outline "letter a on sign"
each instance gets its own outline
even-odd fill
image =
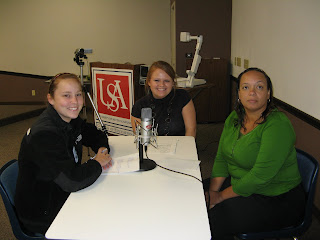
[[[92,82],[94,95],[94,99],[96,104],[97,109],[101,118],[106,124],[107,130],[112,133],[118,135],[132,135],[131,123],[130,120],[133,97],[132,87],[133,83],[133,71],[126,69],[92,68],[93,78]]]

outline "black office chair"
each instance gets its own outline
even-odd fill
[[[316,159],[307,153],[301,150],[297,149],[297,157],[300,174],[302,178],[302,184],[306,194],[306,201],[305,214],[299,225],[285,228],[278,230],[266,232],[244,233],[237,236],[240,239],[256,239],[279,238],[288,238],[299,239],[296,237],[300,236],[306,232],[310,226],[312,221],[312,212],[315,189],[319,165]]]
[[[18,162],[14,159],[5,164],[0,170],[0,192],[10,221],[13,232],[16,238],[20,240],[41,240],[46,238],[40,234],[36,234],[33,236],[26,234],[21,227],[20,223],[17,217],[15,210],[14,202],[14,198],[18,173]]]

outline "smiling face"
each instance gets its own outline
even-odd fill
[[[73,119],[77,118],[83,106],[83,101],[84,103],[83,97],[82,90],[80,82],[76,79],[72,78],[66,78],[64,79],[57,79],[56,87],[55,91],[51,94],[49,93],[47,97],[49,102],[54,108],[65,122],[69,122]]]
[[[264,75],[257,71],[248,71],[242,75],[240,81],[238,95],[239,95],[239,99],[244,108],[247,113],[262,113],[266,109],[268,100],[270,97],[270,91],[268,88],[267,81]]]
[[[170,93],[174,86],[174,82],[173,80],[166,72],[159,68],[155,69],[157,70],[154,70],[147,84],[149,85],[151,92],[152,90],[153,97],[157,99],[161,99],[165,97]]]

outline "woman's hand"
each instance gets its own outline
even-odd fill
[[[111,157],[108,153],[108,149],[104,147],[100,147],[96,155],[93,159],[99,162],[102,168],[105,169],[106,169],[112,166],[112,159]]]
[[[234,192],[232,186],[229,186],[229,187],[223,190],[224,191],[219,191],[209,190],[210,199],[209,208],[210,209],[215,206],[215,205],[220,203],[227,199],[232,198],[240,196]]]
[[[209,204],[209,209],[211,209],[214,205],[219,203],[223,201],[220,193],[219,190],[224,182],[226,178],[227,177],[213,177],[215,178],[211,178],[210,183],[209,190],[206,194],[206,201],[208,206]],[[208,202],[210,198],[210,202],[208,204]]]
[[[216,204],[220,203],[224,200],[222,196],[222,193],[217,191],[211,191],[209,190],[210,199],[209,208],[210,209],[216,205]]]
[[[136,126],[137,124],[141,124],[141,119],[131,116],[131,123],[134,135],[135,133],[136,135]]]

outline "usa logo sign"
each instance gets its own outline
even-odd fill
[[[133,99],[133,71],[126,69],[92,68],[92,74],[93,76],[92,81],[94,97],[95,104],[101,118],[106,126],[107,130],[111,133],[117,135],[132,135],[132,131],[130,118]],[[100,124],[97,118],[96,120],[96,125]]]
[[[111,75],[101,74],[96,74],[97,97],[98,111],[102,113],[123,118],[130,119],[130,112],[128,107],[130,106],[129,95],[129,80],[128,76]]]

